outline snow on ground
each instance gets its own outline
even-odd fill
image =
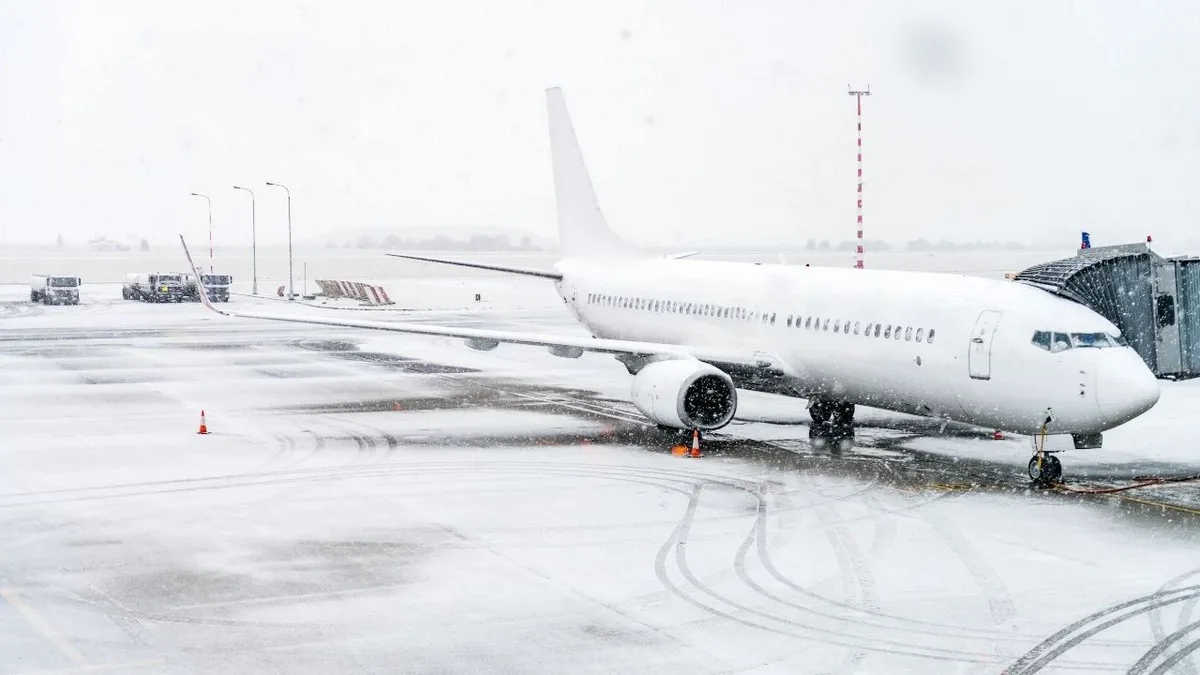
[[[0,672],[392,672],[997,673],[1124,672],[1145,657],[1145,672],[1192,672],[1172,656],[1196,644],[1192,617],[1200,574],[1195,515],[1186,511],[1030,490],[1020,478],[1029,440],[990,441],[983,431],[954,428],[941,436],[930,422],[864,410],[861,449],[836,458],[807,447],[802,401],[746,394],[739,422],[709,438],[704,460],[673,459],[665,450],[672,440],[644,424],[628,403],[629,375],[611,358],[558,359],[537,348],[505,347],[481,354],[454,341],[220,318],[195,305],[147,305],[113,298],[114,286],[92,285],[80,307],[38,307],[5,295],[0,300]],[[1066,453],[1066,471],[1195,470],[1195,383],[1167,384],[1159,407],[1107,437],[1105,450]],[[576,330],[560,306],[513,289],[488,310],[456,305],[458,287],[447,282],[440,312],[388,313],[391,319],[549,331]],[[211,435],[196,434],[200,409],[206,410]]]

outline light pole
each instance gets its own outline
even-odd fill
[[[210,245],[210,274],[214,273],[213,260],[213,240],[212,217],[211,199],[206,195],[200,193],[192,192],[190,195],[205,198],[208,204],[209,243]],[[196,279],[197,283],[199,283],[200,279]]]
[[[294,301],[293,276],[292,237],[291,210],[291,202],[290,189],[281,184],[270,182],[266,182],[266,186],[271,186],[283,188],[287,194],[287,210],[288,232],[288,264],[289,270],[288,301]]]
[[[252,219],[252,268],[253,272],[252,295],[258,295],[257,284],[256,247],[256,233],[255,196],[253,191],[248,188],[234,185],[232,189],[246,191],[251,195],[252,209],[251,213]]]

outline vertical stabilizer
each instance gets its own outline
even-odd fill
[[[563,257],[598,256],[625,256],[636,255],[636,251],[609,229],[601,211],[582,156],[561,88],[551,88],[546,91],[560,248]]]

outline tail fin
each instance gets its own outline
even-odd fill
[[[630,256],[639,255],[636,250],[616,235],[608,226],[600,209],[567,109],[562,90],[556,87],[546,90],[560,248],[563,257],[574,257],[600,255]]]

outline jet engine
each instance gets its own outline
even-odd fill
[[[710,365],[694,360],[678,359],[652,362],[641,369],[633,379],[631,399],[638,410],[657,424],[673,428],[710,430],[724,427],[733,419],[737,405],[736,389],[729,375]]]

